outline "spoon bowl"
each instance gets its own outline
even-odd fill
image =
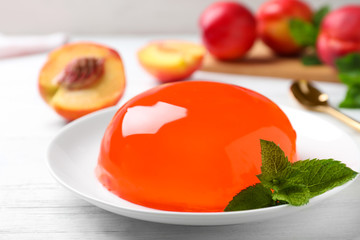
[[[305,107],[312,109],[310,110],[315,110],[320,111],[319,107],[328,106],[329,106],[328,101],[328,95],[320,91],[307,81],[305,80],[298,80],[293,82],[290,88],[293,95],[297,100],[299,102]]]

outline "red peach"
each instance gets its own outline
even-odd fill
[[[334,11],[328,14],[324,19],[322,23],[319,36],[317,42],[317,52],[321,60],[325,63],[329,65],[334,65],[334,62],[337,58],[353,52],[360,52],[360,6],[347,6]]]
[[[294,18],[303,20],[309,22],[312,20],[312,12],[309,6],[303,2],[298,0],[271,0],[261,5],[257,14],[258,26],[258,32],[259,36],[265,44],[269,46],[274,52],[280,55],[291,55],[298,54],[302,47],[298,45],[290,34],[289,21]]]
[[[218,59],[229,60],[243,57],[253,44],[256,38],[256,20],[250,11],[240,4],[236,2],[218,2],[209,6],[202,14],[200,18],[200,25],[202,32],[202,39],[205,46],[210,53]]]

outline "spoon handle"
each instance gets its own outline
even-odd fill
[[[329,106],[325,108],[324,107],[324,111],[329,114],[338,119],[342,121],[348,125],[359,131],[360,131],[360,122],[357,121],[343,113],[336,109],[330,106]]]

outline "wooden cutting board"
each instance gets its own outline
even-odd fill
[[[269,48],[259,41],[255,43],[255,44],[244,59],[230,62],[216,60],[208,54],[205,57],[202,69],[203,71],[238,74],[258,76],[266,76],[283,78],[315,80],[320,81],[335,82],[339,82],[337,75],[334,69],[325,65],[313,66],[304,66],[298,58],[293,58],[279,57],[274,55]]]

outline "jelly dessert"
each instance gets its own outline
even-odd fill
[[[259,182],[256,175],[260,174],[261,160],[260,139],[272,141],[279,145],[292,162],[296,160],[296,134],[288,118],[277,105],[265,97],[253,91],[238,86],[220,83],[200,81],[188,81],[161,85],[134,97],[119,109],[110,123],[103,137],[96,172],[99,181],[109,190],[123,199],[144,206],[162,210],[192,212],[221,212],[237,193],[249,186]]]

